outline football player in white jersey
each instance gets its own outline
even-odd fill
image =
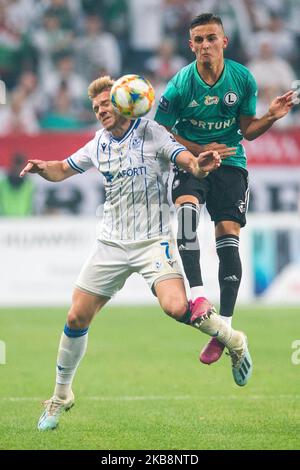
[[[220,166],[220,155],[214,151],[202,152],[197,159],[172,137],[165,128],[152,121],[145,119],[130,120],[116,113],[110,100],[110,92],[113,82],[110,77],[104,76],[91,83],[88,90],[96,117],[103,127],[92,140],[64,161],[52,161],[30,160],[20,174],[21,178],[27,173],[37,173],[48,181],[58,182],[95,166],[104,175],[106,196],[103,220],[92,252],[81,270],[74,289],[72,305],[68,313],[58,352],[54,395],[45,404],[45,409],[38,423],[38,429],[43,431],[56,428],[62,412],[71,408],[75,402],[71,386],[78,365],[86,350],[89,326],[94,316],[123,286],[127,278],[135,271],[144,277],[166,314],[178,321],[194,327],[211,336],[215,336],[227,346],[232,359],[232,370],[235,382],[239,385],[245,385],[251,374],[252,366],[245,335],[232,329],[216,314],[213,305],[187,301],[182,272],[176,258],[174,244],[170,233],[166,192],[163,174],[171,161],[200,179]]]

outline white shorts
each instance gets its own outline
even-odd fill
[[[162,238],[136,242],[117,242],[97,240],[91,254],[84,264],[75,285],[80,289],[99,296],[111,297],[117,293],[124,285],[127,279],[132,273],[136,272],[142,275],[155,295],[155,284],[164,279],[183,278],[181,269],[176,258],[176,252],[173,240]]]

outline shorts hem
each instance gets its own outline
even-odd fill
[[[105,297],[111,299],[113,295],[114,294],[109,294],[102,292],[96,292],[92,290],[89,288],[84,287],[79,285],[80,284],[75,284],[75,287],[83,292],[96,296],[101,297]]]
[[[210,218],[214,223],[216,226],[219,222],[230,221],[235,222],[239,224],[241,227],[242,228],[246,225],[246,221],[244,222],[243,222],[237,218],[236,218],[233,216],[226,216],[222,217],[222,216],[215,219]]]
[[[197,198],[200,205],[204,204],[203,200],[201,200],[201,196],[198,192],[190,190],[191,191],[183,191],[182,194],[177,195],[174,197],[173,193],[172,196],[172,200],[173,204],[176,204],[176,199],[177,199],[183,196],[192,196]]]
[[[154,280],[151,286],[151,290],[154,296],[157,297],[156,293],[155,292],[155,288],[158,283],[164,280],[173,279],[183,279],[183,275],[179,273],[168,273],[170,274],[166,274],[162,275]]]

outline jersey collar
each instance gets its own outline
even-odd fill
[[[198,62],[194,61],[194,73],[198,82],[200,83],[202,87],[206,88],[208,90],[215,89],[219,87],[223,82],[226,74],[226,60],[224,60],[224,67],[220,77],[219,78],[215,84],[211,85],[207,84],[201,77],[198,71],[197,67],[197,63]]]
[[[111,135],[112,140],[120,143],[124,142],[129,136],[139,125],[141,121],[140,117],[139,119],[135,120],[132,120],[132,121],[128,129],[124,135],[122,137],[118,138]]]

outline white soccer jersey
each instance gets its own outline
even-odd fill
[[[176,155],[187,149],[180,144],[166,130],[166,129],[155,122],[143,118],[134,120],[125,135],[120,139],[114,138],[109,131],[102,129],[96,132],[95,137],[82,148],[68,158],[67,161],[73,169],[81,173],[94,166],[102,173],[105,178],[106,201],[104,205],[103,217],[98,238],[102,240],[145,240],[169,235],[169,209],[167,198],[166,182],[164,176],[170,162],[175,163]]]

